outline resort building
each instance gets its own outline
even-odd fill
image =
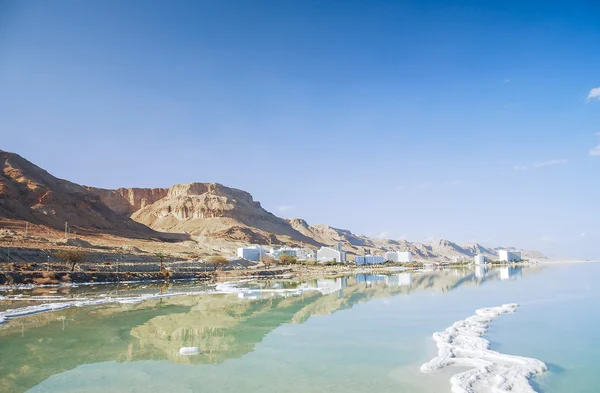
[[[381,264],[385,263],[385,259],[384,256],[364,255],[366,256],[356,256],[355,259],[355,264],[358,265],[366,265]]]
[[[518,251],[499,250],[498,253],[499,261],[504,261],[508,262],[519,261],[521,260],[521,253]]]
[[[240,258],[252,261],[259,261],[261,258],[261,254],[264,255],[266,254],[265,250],[264,250],[259,246],[254,246],[250,247],[242,247],[237,249],[237,256]]]
[[[482,265],[486,263],[487,261],[487,257],[483,255],[479,254],[476,254],[474,258],[474,263],[477,265]]]
[[[452,263],[459,263],[467,261],[467,257],[463,256],[453,256],[451,259]]]
[[[321,247],[317,252],[317,262],[329,262],[346,263],[346,252],[341,250],[341,244],[339,243],[334,248],[330,247]]]
[[[392,252],[387,252],[383,255],[386,261],[399,262],[412,262],[412,256],[411,252],[394,251]]]

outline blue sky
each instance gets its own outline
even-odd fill
[[[538,249],[550,254],[600,259],[600,203],[600,88],[600,33],[600,4],[594,1],[220,1],[206,2],[116,1],[5,1],[0,3],[0,149],[16,152],[60,177],[98,187],[155,187],[193,181],[214,181],[251,192],[267,209],[283,217],[304,217],[310,224],[325,223],[368,235],[422,241],[439,238]]]

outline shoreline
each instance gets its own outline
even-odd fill
[[[60,271],[32,271],[0,272],[0,291],[12,289],[29,289],[49,287],[63,287],[85,285],[95,285],[174,282],[196,281],[203,282],[221,282],[231,280],[289,278],[308,279],[316,277],[327,277],[357,274],[385,274],[405,272],[427,272],[442,271],[448,269],[473,269],[481,265],[465,265],[461,264],[426,267],[391,265],[373,265],[368,267],[352,265],[311,265],[298,264],[294,265],[284,265],[267,268],[247,268],[218,271],[215,276],[212,271],[180,272],[173,272],[169,279],[165,279],[161,272],[82,272]],[[523,267],[541,265],[528,263],[508,263],[504,264],[488,264],[480,266],[488,268],[515,267]]]

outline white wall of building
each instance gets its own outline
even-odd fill
[[[379,256],[367,255],[365,256],[356,256],[355,259],[355,264],[358,265],[364,265],[381,264],[385,263],[385,259],[384,256]]]
[[[384,258],[386,261],[399,262],[411,262],[412,260],[412,254],[409,252],[395,251],[391,251],[393,252],[387,252],[384,254]]]
[[[317,262],[328,262],[332,261],[340,263],[346,263],[346,253],[343,251],[339,251],[332,248],[326,247],[321,247],[317,252]]]
[[[499,260],[500,261],[512,262],[521,260],[521,253],[518,251],[499,250],[498,252]]]
[[[237,249],[237,257],[253,261],[259,261],[260,259],[261,249],[258,247],[242,247]],[[264,250],[263,253],[264,255]]]
[[[478,254],[474,256],[474,261],[476,265],[481,265],[485,264],[487,259],[484,255]]]

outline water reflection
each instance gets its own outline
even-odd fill
[[[464,285],[482,285],[489,281],[518,278],[536,270],[507,267],[496,269],[477,267],[473,269],[448,270],[423,273],[366,274],[309,280],[274,280],[239,283],[230,287],[231,293],[219,295],[189,295],[146,301],[139,304],[114,304],[97,307],[73,308],[54,313],[40,314],[14,320],[0,327],[0,391],[23,392],[51,376],[74,368],[79,365],[109,361],[128,362],[143,360],[167,360],[179,364],[200,364],[221,363],[228,359],[241,357],[252,351],[263,338],[282,324],[303,323],[314,315],[327,315],[370,300],[425,290],[447,292]],[[125,288],[127,292],[133,294],[157,292],[157,287],[144,285]],[[173,291],[197,290],[198,285],[191,283],[181,283],[160,290]],[[201,351],[193,357],[180,354],[181,347],[197,347]],[[83,287],[77,290],[80,296],[90,296]],[[89,292],[103,289],[89,288]]]

